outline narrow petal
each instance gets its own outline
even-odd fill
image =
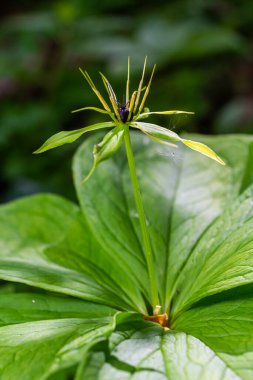
[[[100,113],[111,115],[113,115],[113,113],[103,109],[95,107],[85,107],[71,111],[71,113],[74,113],[86,110],[93,110]]]
[[[156,66],[155,64],[153,67],[153,68],[150,78],[149,82],[147,86],[144,94],[140,105],[138,114],[140,114],[143,108],[144,108],[145,102],[149,93],[150,88],[152,80]]]
[[[113,109],[119,120],[120,120],[120,116],[118,110],[118,104],[116,96],[112,87],[110,83],[106,77],[100,71],[100,74],[102,78],[102,80],[109,96],[110,101],[112,105]]]
[[[134,107],[134,114],[137,110],[137,108],[138,106],[141,93],[141,91],[143,84],[145,73],[147,60],[147,56],[146,55],[144,62],[142,74],[141,80],[140,80],[138,88],[137,93],[136,99]]]
[[[128,57],[128,71],[127,75],[126,90],[126,104],[128,104],[129,100],[129,95],[130,79],[130,57]]]
[[[105,109],[106,110],[110,112],[112,111],[100,93],[97,89],[94,83],[91,78],[87,72],[88,71],[83,71],[80,67],[79,69],[81,73],[84,77],[90,86],[93,91],[96,95]]]

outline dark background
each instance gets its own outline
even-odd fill
[[[152,110],[178,109],[194,111],[196,115],[187,119],[180,117],[153,117],[152,121],[171,128],[178,132],[187,131],[207,134],[230,133],[253,133],[253,0],[221,0],[161,1],[106,0],[38,1],[10,1],[1,3],[0,44],[0,134],[1,166],[0,195],[2,202],[27,194],[43,191],[51,191],[75,199],[71,173],[71,157],[80,142],[62,147],[38,156],[32,154],[49,136],[61,130],[75,129],[107,119],[103,115],[90,112],[71,114],[71,110],[86,106],[100,106],[98,101],[78,71],[79,66],[88,70],[98,87],[103,88],[97,71],[102,71],[110,80],[121,101],[124,91],[128,54],[132,61],[132,90],[137,87],[145,54],[149,57],[149,72],[153,64],[158,63],[147,105]]]

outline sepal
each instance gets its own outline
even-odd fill
[[[93,156],[94,158],[93,165],[89,173],[84,179],[81,183],[85,183],[92,175],[97,167],[101,162],[106,160],[112,156],[117,152],[120,147],[123,140],[124,134],[124,127],[121,125],[116,127],[105,135],[102,141],[94,146],[93,151]]]
[[[226,163],[209,147],[202,143],[182,138],[173,131],[167,129],[154,124],[142,122],[136,122],[131,124],[131,126],[140,130],[146,134],[149,137],[157,142],[164,144],[168,142],[163,140],[167,140],[175,142],[180,142],[192,149],[210,158],[223,165]]]
[[[67,131],[62,131],[51,136],[40,148],[33,152],[34,154],[38,154],[65,144],[74,142],[75,141],[85,133],[88,132],[105,128],[115,127],[115,123],[111,122],[102,122],[104,123],[99,123],[88,126],[77,130]]]

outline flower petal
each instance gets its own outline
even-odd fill
[[[103,109],[95,107],[85,107],[71,111],[71,113],[74,113],[86,110],[91,110],[101,113],[111,115],[113,115],[113,113]]]

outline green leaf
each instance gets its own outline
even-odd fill
[[[5,296],[0,296],[0,318],[10,325],[0,327],[0,373],[3,380],[10,379],[14,380],[19,379],[22,372],[22,380],[39,380],[46,379],[51,373],[78,363],[89,347],[110,334],[114,328],[114,316],[117,311],[101,306],[72,299],[52,297],[47,295],[28,294],[9,295],[9,306]]]
[[[148,379],[157,380],[164,380],[168,379],[173,380],[208,380],[212,379],[233,380],[239,380],[241,379],[229,366],[224,359],[222,359],[212,350],[206,345],[196,338],[181,332],[164,332],[162,328],[149,325],[140,324],[135,326],[133,325],[131,330],[121,330],[114,332],[109,341],[110,353],[105,354],[105,348],[100,346],[95,347],[91,355],[86,357],[85,362],[80,370],[76,380],[82,380],[86,379],[93,380],[116,380],[120,379],[125,380],[144,380]]]
[[[105,306],[77,299],[47,294],[31,293],[18,293],[14,294],[0,294],[0,327],[12,324],[17,324],[35,321],[56,319],[79,318],[95,319],[108,317],[108,321],[115,314],[116,310]]]
[[[156,269],[161,303],[167,311],[172,301],[177,306],[179,297],[183,297],[181,287],[185,288],[185,296],[189,305],[200,298],[194,296],[194,289],[200,289],[192,279],[198,271],[197,259],[192,263],[187,275],[188,284],[184,279],[187,263],[201,237],[203,238],[202,250],[207,251],[204,235],[219,216],[236,201],[247,176],[249,171],[248,161],[251,156],[250,149],[252,138],[245,136],[231,136],[207,138],[204,141],[217,150],[227,163],[225,168],[181,147],[176,150],[155,143],[134,133],[132,139],[134,147],[137,169],[156,263]],[[147,277],[145,265],[143,261],[142,240],[129,178],[128,168],[123,151],[97,169],[96,173],[84,188],[79,185],[85,171],[83,163],[89,159],[89,148],[95,139],[91,139],[80,148],[74,161],[75,181],[83,213],[100,244],[104,246],[109,255],[130,273],[135,285],[147,298]],[[224,285],[219,289],[214,287],[215,277],[213,280],[211,294],[233,286],[231,278],[230,285]],[[200,297],[206,297],[203,289]],[[197,136],[196,139],[203,141],[203,137]],[[193,289],[193,293],[188,292],[189,286]],[[236,262],[228,263],[232,268]],[[221,235],[224,230],[219,226]],[[179,302],[179,309],[184,306]],[[204,254],[199,251],[198,257]],[[208,277],[206,272],[203,277]],[[248,282],[253,281],[249,277]],[[180,288],[178,283],[180,277]]]
[[[1,231],[0,250],[0,278],[6,280],[20,282],[33,286],[82,298],[114,306],[115,302],[119,308],[128,308],[127,304],[121,301],[117,294],[119,289],[115,290],[115,297],[110,286],[104,284],[103,280],[107,275],[101,275],[101,270],[87,258],[102,249],[96,242],[84,220],[80,216],[78,207],[60,197],[49,195],[39,195],[15,201],[1,208],[0,213],[0,227]],[[76,244],[79,248],[76,255],[73,242],[76,237]],[[96,277],[101,279],[100,283],[95,281]]]
[[[126,164],[125,156],[121,154],[113,156],[102,165],[98,167],[95,173],[87,183],[83,186],[81,182],[85,175],[85,166],[83,163],[90,159],[90,151],[95,139],[89,139],[89,142],[81,146],[76,155],[74,161],[74,178],[78,196],[84,217],[87,221],[89,227],[93,233],[101,247],[103,247],[104,253],[97,257],[97,263],[101,263],[101,267],[106,271],[108,275],[113,276],[119,287],[123,286],[129,297],[133,300],[135,305],[138,305],[138,310],[146,310],[145,304],[143,298],[143,293],[148,299],[148,278],[144,255],[139,238],[136,234],[132,221],[135,214],[131,214],[131,209],[128,209],[126,201],[126,196],[122,186],[122,174]],[[132,211],[135,212],[133,207]]]
[[[226,210],[223,215],[219,217],[197,243],[184,269],[183,276],[179,276],[177,282],[177,286],[180,292],[176,300],[174,300],[174,307],[175,313],[204,297],[253,282],[253,273],[252,269],[253,263],[253,239],[252,235],[253,225],[253,184]]]
[[[132,277],[128,270],[117,261],[111,252],[107,252],[106,248],[103,244],[99,244],[96,237],[89,228],[82,215],[80,215],[77,221],[72,224],[64,238],[59,244],[49,247],[45,252],[46,258],[62,267],[70,269],[77,273],[85,274],[85,276],[91,279],[95,283],[95,287],[99,286],[101,290],[101,297],[96,298],[96,302],[101,302],[114,307],[125,310],[134,310],[143,313],[147,313],[146,308],[139,290],[133,282]],[[84,298],[93,299],[87,294]]]
[[[192,309],[181,314],[172,324],[173,329],[181,330],[187,333],[191,333],[196,337],[201,340],[217,353],[218,356],[227,363],[229,367],[237,373],[241,379],[250,380],[253,378],[253,331],[252,327],[253,323],[253,300],[252,296],[246,297],[233,291],[232,296],[232,300],[228,301],[216,302],[210,297],[204,306],[199,306]]]
[[[105,128],[110,128],[112,127],[116,124],[112,122],[105,122],[101,123],[95,124],[76,130],[68,131],[64,131],[57,133],[49,138],[41,147],[34,152],[36,154],[41,153],[59,146],[61,146],[65,144],[74,142],[75,141],[85,133],[88,132],[98,130]]]
[[[42,380],[78,365],[76,380],[97,379],[204,380],[251,380],[253,376],[253,301],[252,297],[253,203],[252,150],[253,136],[195,137],[215,149],[228,165],[224,167],[193,153],[182,145],[177,149],[157,144],[144,136],[133,133],[132,137],[138,174],[154,255],[161,304],[168,313],[171,330],[167,331],[146,321],[139,315],[128,313],[115,314],[117,309],[146,314],[149,307],[148,277],[142,247],[142,240],[123,147],[119,147],[119,153],[99,167],[85,187],[81,184],[96,136],[85,142],[77,152],[74,162],[75,183],[82,209],[59,197],[48,195],[29,197],[0,207],[0,278],[15,281],[78,298],[59,297],[46,294],[0,294],[0,372],[3,380],[19,380],[21,371],[25,380]],[[114,308],[87,303],[83,299],[94,301]]]
[[[89,179],[96,169],[99,164],[114,155],[118,150],[123,140],[124,134],[124,128],[121,124],[120,126],[116,127],[104,136],[104,137],[101,142],[95,145],[93,149],[93,153],[94,161],[92,168],[89,173],[84,179],[81,183],[84,183]]]

